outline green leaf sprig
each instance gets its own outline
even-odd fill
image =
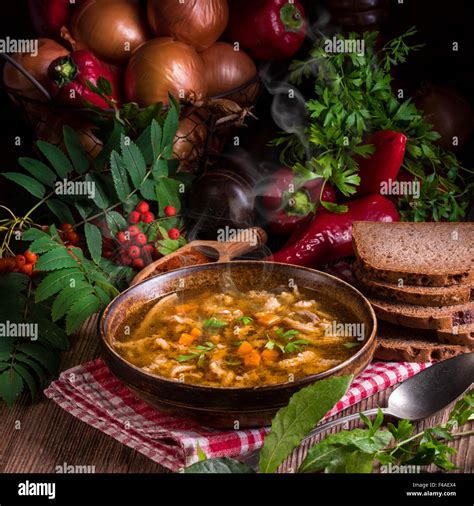
[[[409,40],[417,32],[413,27],[404,34],[390,41],[381,50],[377,49],[378,32],[367,32],[363,34],[365,49],[363,54],[329,53],[325,51],[325,39],[318,40],[305,61],[294,61],[290,67],[292,83],[301,84],[303,80],[313,79],[313,95],[305,102],[308,114],[302,135],[284,133],[272,142],[281,149],[281,158],[303,181],[321,177],[338,188],[344,196],[349,197],[355,194],[360,181],[355,154],[367,158],[373,151],[373,146],[361,144],[365,135],[380,130],[393,130],[402,132],[408,137],[403,168],[421,183],[420,195],[417,199],[412,195],[401,198],[398,205],[402,219],[406,221],[419,221],[442,220],[459,221],[464,217],[474,190],[472,172],[461,165],[454,154],[443,149],[433,143],[439,136],[410,99],[399,98],[392,89],[392,78],[390,73],[393,67],[405,63],[408,53],[421,49],[421,45],[410,45]],[[361,36],[351,32],[349,39],[357,39]],[[333,212],[345,212],[344,208],[328,209]]]

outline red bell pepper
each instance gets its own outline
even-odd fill
[[[335,203],[336,199],[335,191],[331,185],[326,184],[321,195],[321,191],[324,180],[320,178],[307,181],[303,184],[298,184],[295,178],[295,174],[289,168],[281,168],[272,175],[268,184],[264,189],[262,201],[264,216],[269,225],[270,230],[276,235],[281,236],[289,236],[298,224],[304,220],[308,215],[315,212],[321,197],[323,201]]]
[[[376,150],[369,157],[365,158],[358,156],[355,157],[359,167],[359,174],[361,181],[357,191],[358,195],[363,195],[373,193],[380,193],[382,188],[382,184],[390,181],[395,181],[400,170],[404,158],[407,139],[405,135],[399,132],[388,130],[382,130],[374,133],[367,137],[363,144],[372,144]]]
[[[98,94],[92,91],[87,84],[88,81],[97,86],[98,77],[103,77],[111,83],[112,92],[109,99],[119,102],[119,84],[117,74],[111,71],[109,66],[107,66],[96,58],[92,53],[84,50],[79,50],[73,52],[67,56],[58,58],[51,63],[48,69],[48,76],[50,80],[50,90],[53,97],[59,103],[76,107],[80,107],[84,106],[83,99],[98,107],[103,108],[110,108],[109,104]]]
[[[311,267],[320,267],[330,262],[353,255],[352,238],[351,230],[353,221],[383,221],[388,222],[399,221],[399,215],[393,203],[383,195],[373,194],[348,203],[348,211],[342,214],[326,213],[318,214],[308,226],[304,232],[299,232],[299,238],[292,238],[281,250],[266,259],[271,261]]]
[[[235,0],[230,3],[229,22],[226,33],[227,40],[238,43],[255,59],[269,60],[274,59],[289,59],[300,49],[306,34],[306,25],[304,9],[299,0],[290,3],[288,0]]]
[[[56,39],[60,39],[60,31],[63,25],[67,24],[74,6],[79,4],[82,0],[76,0],[75,4],[69,0],[28,0],[28,6],[33,26],[38,35],[45,37],[51,37]]]

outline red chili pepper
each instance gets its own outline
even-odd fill
[[[399,215],[393,203],[383,195],[373,194],[348,203],[348,211],[342,214],[326,213],[318,214],[296,241],[290,240],[283,249],[267,259],[271,261],[311,267],[320,267],[330,262],[353,255],[352,238],[351,230],[353,221],[383,221],[388,222],[399,221]]]
[[[303,184],[298,184],[294,172],[287,168],[281,168],[272,175],[268,184],[264,189],[262,201],[265,217],[273,234],[280,236],[289,236],[294,230],[296,226],[310,214],[315,211],[320,200],[323,179],[315,179],[308,181]],[[326,184],[323,191],[322,198],[323,201],[335,203],[336,199],[335,191],[331,185]]]
[[[389,130],[382,130],[370,135],[364,142],[364,144],[372,144],[375,148],[375,152],[367,158],[355,157],[359,167],[359,174],[361,181],[357,191],[358,195],[363,195],[371,193],[380,193],[382,189],[382,184],[390,181],[395,181],[399,172],[404,159],[407,137],[402,133]]]
[[[75,3],[70,0],[28,0],[28,6],[33,27],[37,34],[43,37],[50,37],[63,42],[60,34],[61,28],[66,25],[67,26],[73,10],[77,6],[87,0],[75,0]]]
[[[71,4],[70,0],[29,0],[28,4],[30,15],[34,29],[41,36],[52,37],[57,39],[60,38],[60,30],[68,21],[74,4]]]
[[[112,87],[112,93],[110,98],[119,102],[119,97],[118,92],[119,88],[118,77],[110,68],[100,61],[90,52],[83,50],[79,50],[73,52],[67,56],[58,58],[51,63],[48,69],[48,74],[50,81],[50,90],[55,100],[60,103],[77,107],[84,107],[83,100],[86,100],[96,106],[103,108],[108,108],[110,107],[102,97],[91,90],[87,84],[88,81],[97,86],[98,77],[103,77],[109,81]]]
[[[234,0],[230,5],[230,11],[229,22],[226,33],[227,39],[232,42],[239,42],[240,46],[248,52],[253,58],[265,60],[274,59],[286,59],[292,57],[300,48],[304,40],[306,32],[306,26],[304,9],[299,0],[290,3],[288,0]]]

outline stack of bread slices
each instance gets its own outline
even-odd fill
[[[474,223],[411,223],[355,222],[353,226],[353,240],[356,257],[353,270],[357,286],[368,297],[379,320],[378,342],[376,358],[388,360],[428,361],[445,359],[462,353],[474,351]]]

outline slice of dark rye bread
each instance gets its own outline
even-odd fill
[[[379,328],[377,336],[377,344],[374,357],[379,360],[416,362],[427,362],[445,360],[464,353],[468,353],[474,350],[473,346],[466,346],[451,344],[441,344],[437,342],[436,337],[432,337],[431,331],[424,331],[409,329],[398,326],[387,324],[382,322]]]
[[[474,291],[472,286],[466,285],[454,285],[443,287],[430,287],[407,285],[401,285],[379,281],[370,278],[358,261],[355,261],[352,265],[352,270],[360,289],[364,292],[368,292],[380,297],[402,303],[425,306],[443,306],[460,304],[469,302],[471,295],[471,291]]]
[[[353,243],[355,253],[365,271],[370,274],[370,278],[385,282],[398,284],[401,279],[405,285],[430,286],[444,286],[456,284],[474,284],[474,223],[467,222],[459,223],[450,223],[364,222],[354,222],[352,228]]]
[[[376,314],[381,320],[406,327],[420,329],[425,329],[444,330],[452,333],[454,327],[474,323],[474,302],[470,302],[465,304],[441,307],[419,306],[395,302],[391,302],[381,299],[369,297],[369,300],[373,307]]]
[[[452,331],[441,330],[437,330],[436,332],[440,343],[444,343],[453,344],[463,345],[474,346],[474,324],[470,324],[468,325],[461,325],[452,329]]]

